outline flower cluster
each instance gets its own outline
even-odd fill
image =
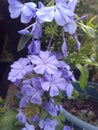
[[[34,130],[38,128],[45,130],[55,130],[59,128],[59,127],[63,129],[64,130],[70,130],[70,126],[64,126],[62,119],[61,122],[58,120],[59,116],[64,117],[62,116],[63,112],[63,108],[57,99],[59,98],[59,101],[62,96],[61,92],[65,90],[67,97],[71,97],[73,91],[73,87],[71,83],[72,79],[74,81],[75,79],[73,74],[70,70],[70,67],[63,61],[63,57],[67,57],[67,48],[66,41],[64,35],[65,31],[72,35],[76,35],[77,24],[76,23],[75,18],[76,14],[74,13],[75,7],[77,3],[77,0],[58,0],[54,1],[52,6],[48,7],[44,5],[40,2],[39,1],[37,6],[34,2],[21,3],[20,1],[16,0],[8,0],[9,5],[9,9],[10,15],[12,18],[16,18],[20,16],[22,24],[23,23],[27,23],[31,22],[32,18],[33,18],[35,22],[24,29],[19,31],[19,33],[23,35],[28,34],[32,35],[32,40],[28,47],[28,53],[27,57],[23,58],[21,58],[13,63],[11,66],[11,70],[9,73],[8,80],[9,80],[15,84],[20,89],[20,93],[19,97],[20,99],[19,108],[19,112],[16,118],[25,125],[23,129],[21,130]],[[63,32],[63,41],[64,41],[61,48],[61,52],[59,52],[59,54],[56,52],[51,51],[50,47],[50,43],[49,42],[49,47],[44,52],[41,48],[41,40],[40,40],[42,36],[42,25],[46,22],[53,22],[51,21],[55,20],[56,24],[62,28]],[[28,110],[29,112],[29,108],[32,111],[30,116],[28,116],[27,111]]]

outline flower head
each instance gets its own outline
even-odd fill
[[[62,73],[58,71],[52,75],[46,74],[45,76],[46,80],[45,81],[41,83],[43,89],[47,91],[49,91],[50,96],[52,97],[58,95],[59,95],[59,90],[65,90],[66,81],[65,80],[62,76]]]
[[[71,130],[70,126],[64,126],[63,130]]]
[[[58,123],[58,121],[56,120],[51,120],[50,118],[46,118],[46,120],[45,121],[41,119],[39,123],[39,127],[42,129],[47,130],[55,130]]]
[[[34,125],[31,125],[27,123],[25,124],[25,128],[22,128],[22,130],[35,130]]]
[[[61,2],[55,2],[57,3],[53,6],[49,7],[45,7],[43,6],[42,8],[38,9],[37,13],[36,11],[37,17],[37,18],[41,20],[42,21],[47,22],[51,22],[54,18],[56,22],[56,23],[61,26],[63,26],[68,23],[69,23],[71,19],[69,19],[73,17],[76,15],[72,12],[74,11],[68,8],[70,8],[67,4],[66,6],[66,2],[65,4]]]
[[[52,55],[51,57],[50,54],[48,51],[40,51],[39,54],[39,56],[35,55],[33,55],[30,57],[29,57],[31,60],[32,64],[36,65],[34,67],[34,71],[39,74],[44,74],[46,71],[48,74],[52,74],[56,72],[57,70],[57,64],[59,63],[55,56]]]
[[[8,0],[9,6],[9,10],[11,18],[15,18],[19,17],[20,14],[21,16],[21,21],[22,23],[26,23],[30,22],[30,21],[34,16],[35,18],[36,13],[35,8],[36,8],[36,4],[32,2],[28,2],[24,4],[18,1],[19,0],[13,0],[15,1],[11,0]]]
[[[22,95],[24,95],[23,99],[22,99],[22,101],[27,100],[27,97],[29,100],[28,101],[34,104],[38,104],[39,105],[42,104],[42,100],[41,97],[43,94],[44,91],[42,89],[40,86],[37,79],[37,80],[33,78],[32,80],[36,80],[35,82],[33,81],[33,85],[29,85],[29,84],[27,84],[23,86],[21,91]],[[25,99],[23,100],[23,99]],[[25,102],[24,102],[25,103]]]
[[[23,78],[25,75],[29,73],[33,70],[33,66],[29,64],[30,62],[30,60],[26,58],[20,58],[19,60],[14,62],[11,66],[11,70],[9,74],[8,79],[9,80],[13,82],[14,82]]]
[[[51,115],[53,116],[57,116],[57,111],[55,107],[54,103],[52,99],[48,100],[50,101],[45,102],[45,103],[44,107],[47,112]]]
[[[24,113],[23,114],[22,110],[19,110],[19,112],[17,116],[15,117],[17,118],[19,122],[26,123],[26,117]]]

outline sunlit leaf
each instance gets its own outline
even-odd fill
[[[79,78],[80,86],[82,89],[86,89],[84,88],[86,87],[89,74],[89,71],[87,67],[80,65],[82,64],[77,64],[76,66],[80,71],[81,74]]]

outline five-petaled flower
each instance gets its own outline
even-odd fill
[[[39,123],[39,127],[42,129],[47,130],[55,130],[58,123],[58,121],[56,120],[51,120],[50,118],[46,118],[46,120],[41,119]]]
[[[14,82],[23,78],[26,74],[30,73],[33,69],[33,65],[28,64],[30,63],[30,60],[26,58],[20,58],[19,60],[14,62],[11,66],[11,71],[9,73],[8,80],[12,81],[13,82]]]
[[[31,59],[32,64],[36,65],[34,67],[34,71],[38,74],[44,74],[46,71],[48,74],[52,74],[56,72],[57,70],[57,66],[59,62],[55,56],[53,54],[52,57],[48,51],[40,51],[39,54],[39,56],[35,55],[29,56],[29,59]]]
[[[42,7],[40,10],[39,8],[37,12],[36,13],[36,14],[39,20],[40,19],[42,21],[46,22],[50,22],[55,18],[56,23],[61,26],[63,26],[68,23],[70,22],[70,18],[75,16],[75,15],[72,11],[68,10],[66,5],[65,5],[60,2],[61,3],[57,3],[53,6],[49,7]]]
[[[16,18],[20,16],[18,15],[21,15],[21,21],[22,23],[26,23],[30,22],[32,18],[36,16],[36,10],[35,12],[36,4],[33,2],[28,2],[24,4],[20,2],[17,0],[8,0],[9,5],[9,9],[10,15],[12,18]]]
[[[56,72],[52,75],[47,74],[45,75],[46,81],[42,82],[41,85],[44,90],[49,91],[50,96],[52,97],[58,95],[59,95],[59,90],[65,90],[66,82],[66,80],[62,77],[62,73],[59,71]]]

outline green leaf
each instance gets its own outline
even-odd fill
[[[54,5],[54,0],[51,0],[47,5],[47,7]]]
[[[75,88],[73,91],[73,96],[75,99],[79,97],[79,93]]]
[[[0,119],[0,130],[21,130],[21,126],[19,126],[17,125],[16,127],[15,122],[18,120],[16,118],[17,112],[13,110],[7,110],[2,116]]]
[[[80,71],[81,74],[79,79],[80,85],[81,88],[84,89],[85,89],[87,82],[89,74],[88,68],[79,64],[76,65],[76,66]]]
[[[46,110],[42,109],[41,112],[41,118],[44,119],[48,116],[48,114]]]
[[[17,52],[18,51],[22,51],[20,50],[24,49],[25,46],[30,39],[31,39],[32,35],[26,34],[27,35],[23,35],[20,40],[18,44]]]
[[[95,31],[92,27],[82,24],[84,23],[79,23],[80,26],[83,31],[88,35],[93,38],[95,38]]]
[[[87,24],[90,23],[94,22],[94,20],[98,17],[96,16],[93,17],[89,20]]]

